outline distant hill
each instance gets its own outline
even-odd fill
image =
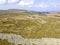
[[[60,17],[60,13],[59,12],[55,12],[57,13],[46,14],[48,16]]]
[[[0,16],[3,15],[6,17],[6,15],[9,16],[9,15],[12,16],[23,15],[39,15],[44,16],[42,15],[47,16],[45,15],[49,16],[53,16],[57,17],[55,16],[60,17],[60,12],[54,12],[56,13],[52,12],[38,12],[25,10],[17,9],[9,9],[7,10],[0,10]],[[13,14],[14,15],[12,15],[12,14]]]
[[[21,15],[19,14],[23,15],[30,14],[30,15],[34,14],[38,14],[39,13],[35,12],[24,10],[12,9],[8,9],[10,10],[0,10],[0,15],[4,15],[7,14],[5,15],[11,14],[9,15],[14,14],[14,15],[16,14],[19,15],[17,14]]]
[[[23,15],[28,14],[33,14],[31,15],[36,14],[40,15],[43,14],[49,14],[51,12],[38,12],[25,10],[17,9],[10,9],[6,10],[0,10],[0,15],[3,14],[1,15],[6,14],[11,14],[9,13],[13,14],[11,13],[16,14],[25,14]]]

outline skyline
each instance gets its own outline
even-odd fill
[[[46,12],[53,11],[60,12],[60,0],[0,0],[0,10],[15,9],[19,9],[28,10],[41,12],[42,11],[48,11]]]

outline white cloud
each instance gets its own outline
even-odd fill
[[[42,3],[38,6],[41,8],[47,8],[49,6],[46,4]]]
[[[48,7],[49,7],[49,5],[44,3],[40,3],[40,4],[33,5],[33,7],[38,8],[44,9]]]
[[[8,3],[15,3],[19,1],[20,0],[8,0]]]
[[[0,4],[5,4],[6,2],[6,0],[0,0]]]
[[[18,5],[25,6],[30,6],[34,4],[34,0],[21,0],[18,4]]]

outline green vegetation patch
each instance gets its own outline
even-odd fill
[[[3,40],[0,39],[0,45],[15,45],[12,43],[10,43],[6,40],[5,39]]]

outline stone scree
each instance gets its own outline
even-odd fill
[[[13,45],[19,45],[17,44],[26,45],[34,45],[32,44],[37,45],[60,45],[60,39],[56,38],[46,38],[34,39],[26,39],[25,37],[25,40],[22,36],[14,34],[10,34],[4,33],[0,33],[0,39],[4,40],[5,38],[8,42],[13,43],[15,44]]]

